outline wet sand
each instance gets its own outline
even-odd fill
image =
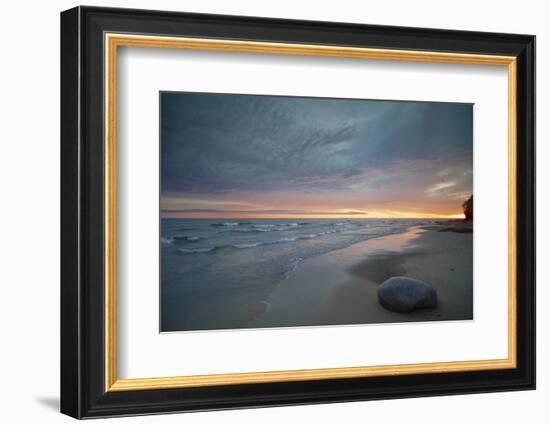
[[[405,233],[372,239],[304,261],[288,280],[281,282],[266,301],[266,312],[249,323],[250,327],[266,327],[357,324],[449,320],[473,320],[473,240],[470,225],[441,223],[432,226],[416,227]],[[377,286],[392,276],[407,276],[424,281],[437,289],[439,302],[437,308],[421,309],[408,313],[396,313],[387,310],[378,303]]]

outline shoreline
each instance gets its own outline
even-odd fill
[[[471,223],[443,222],[427,226],[413,226],[405,232],[362,241],[348,247],[305,260],[300,265],[288,278],[280,283],[266,300],[266,311],[248,323],[246,327],[275,327],[385,323],[452,320],[473,320],[473,272],[472,261],[473,243]],[[423,280],[438,291],[439,305],[434,308],[416,310],[410,313],[397,313],[387,310],[378,303],[377,286],[390,277],[401,275]]]

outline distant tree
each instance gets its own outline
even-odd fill
[[[473,219],[473,195],[471,195],[462,205],[466,221],[472,221]]]

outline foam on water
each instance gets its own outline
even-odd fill
[[[252,315],[270,308],[265,302],[273,290],[299,268],[303,261],[315,256],[350,246],[356,243],[382,236],[404,232],[412,226],[431,222],[424,220],[380,220],[376,219],[358,220],[326,219],[296,220],[162,219],[160,247],[161,261],[161,314],[170,320],[181,320],[182,329],[192,328],[195,320],[201,324],[215,313],[222,315],[221,309],[229,315],[247,311]]]

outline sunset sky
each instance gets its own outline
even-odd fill
[[[161,98],[161,217],[205,218],[299,218],[462,217],[461,203],[472,193],[473,113],[471,104],[351,100],[269,96],[206,94],[163,92]]]

